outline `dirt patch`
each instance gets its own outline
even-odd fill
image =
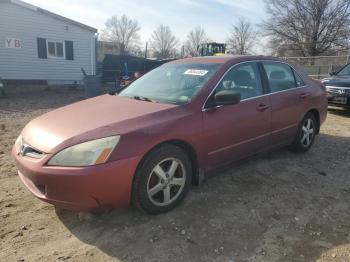
[[[83,99],[83,93],[79,91],[42,91],[19,94],[0,101],[0,261],[14,261],[24,259],[24,261],[70,261],[245,261],[350,261],[350,111],[331,109],[312,150],[304,155],[293,154],[283,149],[259,156],[214,177],[199,187],[194,187],[180,207],[167,214],[156,216],[145,215],[132,208],[121,210],[115,210],[92,216],[80,216],[76,213],[55,208],[36,199],[21,183],[16,175],[16,169],[9,152],[16,138],[26,123],[35,117],[55,108]]]

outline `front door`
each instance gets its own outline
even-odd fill
[[[205,146],[207,154],[207,169],[211,169],[237,160],[256,153],[267,146],[269,139],[271,119],[271,109],[269,97],[264,94],[258,66],[255,62],[248,62],[232,67],[224,76],[209,99],[203,112]],[[240,92],[241,96],[241,102],[235,105],[225,106],[217,108],[206,107],[214,97],[215,93],[223,90],[234,90]]]

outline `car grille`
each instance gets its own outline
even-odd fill
[[[24,143],[23,142],[20,148],[20,155],[29,157],[34,158],[40,159],[41,158],[44,156],[44,153],[38,150],[33,148],[29,145]]]
[[[350,88],[334,87],[327,87],[327,91],[330,93],[335,94],[350,95]]]

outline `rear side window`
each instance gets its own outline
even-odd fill
[[[251,63],[246,63],[235,67],[228,71],[222,80],[217,87],[216,92],[224,90],[231,90],[239,92],[241,95],[241,99],[252,98],[257,96],[262,95],[263,91],[262,89],[260,75],[257,64],[254,62],[249,62]]]
[[[263,66],[267,75],[268,80],[271,92],[277,92],[286,90],[298,87],[303,85],[302,79],[296,74],[294,74],[293,69],[289,66],[287,64],[270,62],[262,62]],[[297,85],[298,79],[296,82],[296,77],[299,77],[300,86],[298,83]]]
[[[299,75],[296,71],[292,69],[295,77],[296,85],[298,87],[305,86],[305,84],[301,77]]]

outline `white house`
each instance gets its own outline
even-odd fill
[[[96,47],[97,29],[88,26],[40,8],[18,0],[0,0],[0,78],[10,81],[14,80],[17,82],[27,82],[39,80],[44,80],[51,84],[68,84],[75,81],[80,82],[82,79],[81,67],[89,74],[95,74],[96,66]]]

